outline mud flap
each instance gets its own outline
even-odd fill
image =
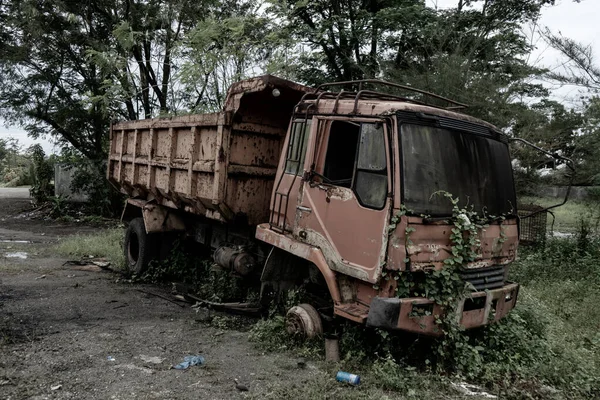
[[[398,328],[398,322],[400,311],[400,298],[388,298],[374,297],[369,307],[369,312],[367,317],[366,326],[380,328],[389,330]]]

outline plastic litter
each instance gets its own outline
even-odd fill
[[[112,356],[107,356],[107,360],[110,361],[115,361],[115,358]]]
[[[353,374],[347,372],[339,371],[336,376],[336,380],[340,382],[348,383],[352,385],[359,385],[360,383],[360,376]]]
[[[202,365],[206,362],[205,361],[204,357],[198,355],[196,356],[188,356],[184,357],[184,362],[180,363],[172,367],[175,369],[182,370],[189,368],[191,366]]]

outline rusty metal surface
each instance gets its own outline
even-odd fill
[[[505,316],[515,307],[518,295],[519,285],[515,283],[511,283],[499,289],[491,290],[484,292],[473,293],[470,299],[475,299],[480,298],[485,299],[481,307],[470,310],[464,310],[466,300],[461,301],[457,310],[457,317],[461,325],[468,329],[489,324],[499,320]],[[436,318],[443,315],[443,309],[432,301],[424,298],[405,298],[400,300],[400,314],[398,320],[398,329],[435,336],[442,335],[436,323]],[[412,312],[418,307],[430,307],[432,311],[431,315],[423,316],[417,316]]]
[[[323,333],[322,321],[316,309],[309,304],[303,303],[289,309],[286,315],[286,329],[289,334],[299,334],[309,338],[313,338],[321,336]]]
[[[254,270],[257,265],[257,262],[254,256],[243,246],[221,246],[213,253],[213,258],[216,264],[229,271],[234,271],[243,276],[247,276]]]
[[[184,221],[180,216],[174,213],[168,208],[152,203],[146,203],[142,208],[142,213],[147,234],[148,233],[179,231],[184,231],[186,228]]]
[[[402,111],[427,114],[446,117],[458,120],[474,123],[488,128],[494,131],[499,131],[495,126],[487,122],[468,115],[452,111],[424,105],[414,104],[397,100],[395,101],[369,100],[361,100],[356,110],[354,108],[354,100],[345,100],[321,99],[313,113],[324,114],[332,114],[358,117],[365,116],[393,116],[397,111]],[[316,100],[306,100],[306,105],[316,103]]]
[[[250,93],[270,91],[276,88],[280,91],[280,96],[285,96],[291,93],[312,93],[317,89],[309,87],[287,80],[270,75],[264,75],[248,79],[235,83],[229,88],[224,106],[224,110],[234,110],[240,108],[240,100],[242,96]],[[297,98],[296,103],[300,100],[301,96]]]
[[[320,248],[331,269],[343,274],[373,283],[379,280],[382,268],[386,260],[386,252],[388,237],[387,228],[392,206],[391,198],[386,199],[384,206],[381,210],[361,206],[352,189],[344,187],[331,185],[320,182],[304,180],[299,189],[298,206],[293,215],[288,215],[288,219],[296,220],[293,231],[296,238],[305,243]],[[324,148],[329,140],[329,129],[333,119],[323,117],[318,124],[313,122],[313,133],[308,143],[308,149]],[[305,170],[310,170],[312,165],[317,172],[322,173],[324,168],[326,151],[308,151],[305,160]],[[387,170],[391,172],[390,155],[386,154]],[[354,122],[374,122],[372,121],[355,117]],[[389,147],[386,137],[386,150]]]
[[[111,126],[108,174],[108,179],[131,197],[156,200],[157,204],[178,209],[222,221],[232,220],[235,215],[243,215],[249,224],[257,224],[268,220],[269,202],[283,142],[293,108],[305,92],[312,89],[275,77],[263,76],[234,84],[229,92],[223,112],[201,115],[191,115],[115,123]],[[271,91],[277,87],[281,94],[275,98]]]
[[[451,255],[451,246],[450,235],[453,225],[445,223],[424,223],[421,217],[409,217],[403,216],[390,238],[387,268],[395,270],[406,270],[406,259],[410,260],[410,269],[413,271],[435,269],[440,270],[443,266],[444,260]],[[478,238],[482,244],[476,261],[466,264],[467,269],[484,268],[497,265],[507,265],[515,260],[518,243],[518,232],[517,219],[513,218],[501,222],[491,223],[479,232]],[[406,231],[407,227],[416,229],[407,236]]]
[[[369,308],[363,304],[357,303],[347,303],[349,304],[336,305],[334,308],[334,313],[337,315],[356,322],[363,324],[366,322],[367,317]]]

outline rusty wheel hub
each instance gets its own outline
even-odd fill
[[[293,307],[286,313],[286,328],[289,334],[301,334],[308,338],[313,338],[321,335],[323,331],[321,319],[316,309],[312,306],[308,304],[302,304]]]

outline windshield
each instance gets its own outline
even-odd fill
[[[476,212],[496,216],[515,213],[515,196],[511,164],[507,145],[497,140],[479,135],[428,126],[409,124],[401,124],[400,137],[402,147],[403,183],[404,206],[416,213],[434,216],[452,215],[452,205],[448,199],[436,192],[445,191],[460,199],[460,206],[473,205]]]

